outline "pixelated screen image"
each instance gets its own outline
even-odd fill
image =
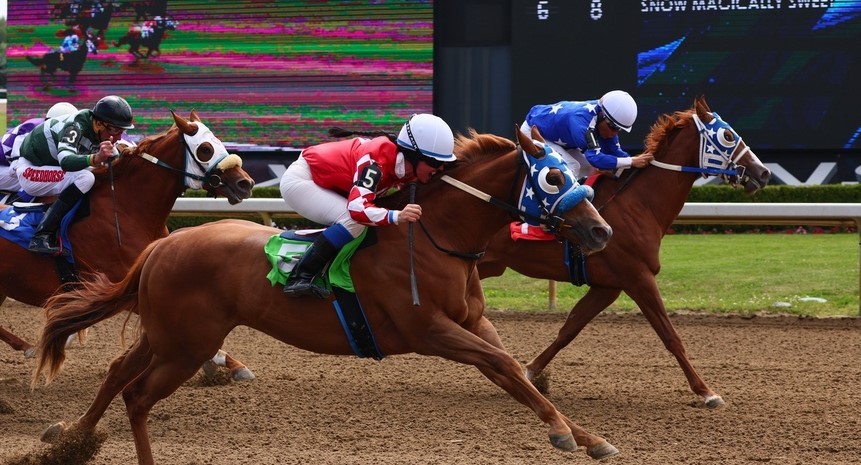
[[[159,134],[172,124],[169,108],[186,117],[193,108],[225,144],[299,148],[328,140],[327,130],[334,126],[351,129],[396,131],[411,113],[432,111],[433,65],[433,1],[377,0],[239,0],[67,1],[27,0],[8,3],[8,121],[10,126],[42,114],[56,101],[68,101],[80,108],[90,108],[101,96],[113,94],[125,97],[134,109],[136,127],[129,136]],[[54,76],[41,71],[56,69]]]
[[[861,0],[681,0],[626,2],[576,2],[515,0],[513,71],[515,113],[524,115],[531,105],[558,101],[596,99],[609,89],[625,89],[638,101],[639,115],[631,135],[622,135],[623,145],[640,146],[648,130],[659,115],[690,108],[696,95],[704,95],[710,105],[754,147],[776,149],[861,149],[861,119],[857,112],[861,99],[858,77],[861,72]],[[553,73],[536,74],[522,64],[540,62],[552,63]],[[553,47],[540,47],[549,42]]]

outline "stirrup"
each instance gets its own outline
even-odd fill
[[[30,241],[28,248],[29,251],[42,254],[59,255],[62,253],[62,249],[58,242],[56,246],[52,244],[50,237],[42,236],[33,236]]]
[[[327,298],[330,294],[328,290],[313,283],[313,281],[298,280],[291,282],[287,282],[284,286],[283,290],[284,294],[293,297],[309,296],[313,295],[321,299]]]

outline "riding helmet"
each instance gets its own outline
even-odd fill
[[[397,138],[397,144],[404,148],[413,150],[425,157],[443,162],[455,161],[457,157],[453,154],[454,142],[453,133],[447,123],[437,116],[430,114],[415,114],[402,126]]]
[[[109,95],[99,100],[93,108],[93,115],[100,120],[123,129],[134,129],[132,112],[131,108],[127,101],[121,97],[113,95]]]
[[[624,91],[618,90],[613,90],[603,95],[599,101],[599,103],[606,117],[614,124],[629,133],[637,117],[637,105],[631,95]]]
[[[54,118],[62,116],[68,114],[76,113],[79,111],[75,106],[68,102],[58,102],[51,107],[47,112],[45,118]]]

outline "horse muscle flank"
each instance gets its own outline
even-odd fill
[[[131,314],[137,312],[140,277],[147,258],[160,240],[149,245],[140,255],[123,280],[117,283],[111,282],[104,273],[96,273],[89,279],[83,281],[81,287],[52,296],[46,303],[46,321],[38,345],[39,350],[38,363],[31,381],[31,387],[35,387],[42,372],[46,374],[45,385],[50,384],[59,372],[65,359],[66,338],[75,333],[80,333],[86,328],[126,310]]]

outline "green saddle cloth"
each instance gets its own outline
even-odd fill
[[[272,267],[267,276],[272,286],[279,284],[283,285],[303,254],[312,243],[308,241],[287,239],[277,234],[269,238],[264,248],[265,254]],[[367,233],[367,228],[361,235],[350,242],[343,247],[330,265],[322,280],[325,287],[330,290],[334,286],[355,293],[353,282],[350,273],[350,259],[361,244]]]

